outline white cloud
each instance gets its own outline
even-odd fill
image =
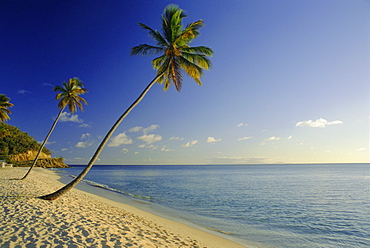
[[[82,148],[86,148],[92,145],[94,143],[90,142],[86,141],[87,142],[78,142],[75,146],[75,147]]]
[[[154,125],[154,124],[150,126],[146,128],[145,128],[142,130],[144,134],[147,134],[149,132],[159,128],[159,125]]]
[[[21,89],[16,93],[21,94],[31,93],[32,92],[25,90]]]
[[[269,141],[276,141],[282,139],[279,137],[272,136],[272,137],[267,138],[264,140]]]
[[[139,148],[145,148],[155,150],[159,147],[152,144],[142,144],[137,147]]]
[[[211,159],[211,162],[214,163],[218,164],[222,163],[227,164],[233,163],[231,164],[263,164],[268,162],[265,160],[269,160],[268,159],[264,157],[240,157],[236,156],[232,157],[233,156],[229,157],[224,156],[226,157],[219,157]]]
[[[147,143],[148,144],[149,144],[162,140],[162,136],[153,134],[147,135],[146,134],[137,138],[138,139],[139,139]]]
[[[54,87],[54,85],[47,83],[43,83],[43,87],[44,86]]]
[[[135,127],[134,127],[128,130],[128,132],[138,132],[143,129],[143,127],[137,126]]]
[[[247,140],[252,138],[254,137],[249,137],[251,136],[247,137],[242,137],[238,139],[238,141]]]
[[[364,148],[361,148],[357,149],[357,151],[366,151],[368,149]]]
[[[223,139],[216,139],[213,137],[208,137],[206,142],[211,143],[218,142],[222,140]]]
[[[91,127],[91,125],[84,123],[80,125],[78,126],[80,127]]]
[[[60,121],[63,122],[74,122],[81,123],[84,121],[81,119],[79,119],[77,113],[76,115],[72,115],[72,114],[67,112],[63,112],[60,117]]]
[[[132,144],[133,142],[134,141],[130,138],[124,133],[121,133],[116,136],[112,138],[112,140],[108,146],[109,147],[117,147],[121,145]]]
[[[180,141],[184,140],[184,138],[178,137],[172,137],[168,139],[171,140],[180,140]]]
[[[319,119],[315,121],[310,120],[306,121],[303,121],[296,123],[296,127],[300,126],[301,127],[306,127],[304,126],[313,127],[318,127],[322,128],[330,125],[334,125],[343,124],[343,122],[338,120],[330,122],[322,118]]]
[[[195,140],[188,142],[184,145],[181,146],[185,147],[190,147],[198,143],[198,140]]]
[[[237,127],[248,126],[248,124],[244,123],[239,123],[237,126]]]
[[[167,152],[171,151],[175,151],[174,150],[169,148],[165,146],[164,145],[161,149],[161,151]]]
[[[89,133],[85,133],[87,134],[82,134],[81,137],[81,139],[86,139],[92,135]]]
[[[62,151],[67,151],[68,149],[67,148],[63,148],[63,149],[60,150]]]
[[[129,151],[128,149],[124,148],[121,150],[121,152],[126,153]]]
[[[289,136],[288,138],[289,140],[293,138],[293,136]]]

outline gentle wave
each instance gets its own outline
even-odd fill
[[[127,192],[122,191],[108,186],[108,185],[85,179],[82,179],[81,182],[94,187],[101,188],[105,190],[108,190],[117,193],[127,196],[129,196],[137,199],[146,200],[151,200],[152,198],[150,197],[139,195],[134,194]],[[77,177],[73,175],[69,175],[70,177],[75,178]]]

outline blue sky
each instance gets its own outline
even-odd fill
[[[174,2],[187,12],[184,24],[203,19],[206,25],[192,45],[206,45],[214,50],[212,70],[205,72],[201,88],[189,78],[184,76],[183,89],[179,94],[173,87],[164,93],[162,85],[155,85],[144,99],[121,124],[99,158],[98,164],[233,164],[256,163],[308,163],[369,162],[370,2],[365,0],[261,1],[222,0],[204,1],[48,1],[44,0],[26,1],[0,1],[0,70],[1,82],[0,93],[6,94],[14,105],[9,124],[17,126],[39,141],[43,140],[58,113],[57,102],[52,87],[77,76],[89,91],[84,97],[89,103],[84,112],[79,111],[74,116],[65,112],[46,145],[55,157],[63,156],[67,164],[86,164],[110,127],[156,75],[150,63],[154,57],[129,56],[130,48],[143,43],[154,44],[146,32],[136,24],[140,22],[160,30],[160,17],[166,5]]]

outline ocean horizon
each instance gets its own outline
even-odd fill
[[[254,245],[258,247],[370,247],[370,164],[366,163],[352,164],[265,164],[243,165],[95,165],[77,187],[88,192],[98,194],[107,198],[137,207],[148,212],[214,233],[244,245]],[[62,177],[61,182],[67,183],[81,172],[85,165],[69,165],[73,168],[55,169]]]

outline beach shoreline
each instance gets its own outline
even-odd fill
[[[8,168],[0,170],[1,198],[1,210],[4,214],[1,219],[0,234],[0,247],[10,247],[31,244],[35,247],[172,247],[187,247],[228,248],[247,247],[229,240],[175,221],[160,217],[132,206],[111,200],[95,194],[75,189],[53,202],[45,201],[35,197],[49,193],[59,188],[63,185],[59,180],[60,176],[55,172],[47,169],[35,168],[26,180],[9,180],[15,178],[19,178],[25,173],[27,168]]]

